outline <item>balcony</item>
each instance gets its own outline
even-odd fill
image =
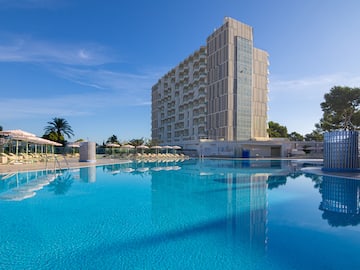
[[[200,73],[199,77],[200,81],[202,79],[206,79],[207,77],[207,73],[203,72],[205,73]]]
[[[206,97],[206,93],[204,89],[201,88],[198,92],[198,96],[197,94],[198,98],[205,98]]]
[[[194,72],[198,72],[200,69],[200,65],[198,64],[195,66],[194,64],[193,71]]]

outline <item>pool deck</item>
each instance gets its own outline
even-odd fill
[[[46,170],[63,168],[76,168],[100,165],[117,164],[122,163],[126,163],[133,162],[130,160],[122,159],[100,158],[93,162],[79,162],[79,158],[67,158],[65,159],[61,159],[57,162],[52,161],[44,162],[25,163],[11,164],[0,164],[0,174],[12,173],[26,171],[31,171]]]
[[[360,172],[344,172],[326,171],[322,170],[322,168],[320,167],[305,167],[307,168],[302,168],[301,171],[305,173],[316,174],[316,175],[327,176],[339,177],[343,178],[354,179],[360,180]]]

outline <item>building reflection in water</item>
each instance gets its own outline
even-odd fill
[[[323,176],[323,179],[320,185],[320,192],[322,196],[322,201],[319,208],[323,211],[322,215],[323,219],[327,220],[329,225],[337,227],[337,226],[341,226],[356,225],[360,223],[360,180],[339,178],[331,176]]]
[[[91,166],[87,167],[84,167],[80,168],[80,179],[85,182],[91,183],[96,181],[96,166]]]
[[[234,247],[240,244],[250,252],[265,253],[267,240],[267,184],[268,174],[252,174],[250,175],[234,174],[229,173],[226,177],[227,191],[227,214],[226,231],[229,243],[231,242]]]
[[[157,173],[152,173],[152,218],[154,224],[162,229],[175,231],[179,228],[183,228],[181,232],[182,237],[188,234],[196,235],[205,239],[211,235],[216,235],[216,239],[234,250],[234,255],[239,251],[257,255],[266,253],[267,237],[267,182],[269,174],[250,172],[251,164],[247,163],[240,166],[228,162],[222,163],[212,163],[198,164],[198,169],[189,171],[184,168],[180,171],[175,171],[171,174]]]

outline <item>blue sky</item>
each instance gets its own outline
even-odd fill
[[[223,23],[223,17],[229,16],[252,26],[254,30],[255,47],[268,51],[270,56],[269,111],[269,120],[287,126],[289,132],[310,133],[323,114],[320,107],[324,95],[333,85],[360,86],[360,15],[360,1],[356,0],[210,0],[154,1],[140,0],[136,1],[62,0],[0,0],[0,125],[5,129],[22,129],[42,136],[48,121],[55,117],[66,118],[76,134],[70,141],[81,138],[101,143],[114,134],[122,141],[151,136],[151,88],[161,76],[205,43],[208,35]]]

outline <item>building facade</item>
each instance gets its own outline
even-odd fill
[[[227,141],[263,140],[268,138],[267,129],[268,75],[268,54],[264,51],[253,47],[253,31],[251,27],[226,16],[222,26],[216,30],[207,38],[206,46],[202,46],[187,58],[161,78],[152,88],[152,139],[164,144],[178,144],[183,145],[187,142],[205,139]]]

